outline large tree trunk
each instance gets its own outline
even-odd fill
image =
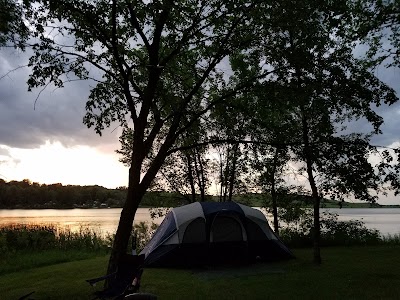
[[[320,201],[320,197],[316,194],[315,196],[313,192],[314,204],[314,220],[313,241],[313,262],[316,264],[321,264],[322,261],[320,251],[320,215],[319,211]]]
[[[314,204],[313,208],[314,218],[312,233],[313,237],[313,262],[316,264],[321,264],[322,261],[320,251],[320,213],[319,215],[320,198],[316,184],[313,172],[313,165],[312,150],[309,139],[308,132],[308,123],[304,111],[302,111],[302,120],[303,134],[304,148],[304,152],[306,163],[306,167],[309,181],[312,193],[312,196]]]
[[[312,153],[312,149],[310,141],[309,132],[309,126],[304,106],[302,106],[301,109],[302,134],[304,145],[304,155],[306,163],[306,167],[309,181],[311,189],[314,206],[313,215],[314,213],[313,232],[313,262],[316,264],[321,264],[322,261],[320,251],[320,217],[319,212],[320,198],[313,173],[313,167],[314,161]],[[295,66],[297,81],[297,85],[299,94],[301,95],[303,90],[302,83],[302,73],[300,68],[297,64]],[[290,44],[292,48],[295,48],[295,44],[293,40],[292,32],[289,31]]]
[[[168,151],[172,146],[176,139],[176,131],[179,124],[179,118],[173,122],[167,135],[156,156],[151,162],[144,175],[142,174],[142,170],[144,159],[150,148],[151,143],[154,139],[154,135],[144,140],[144,126],[136,126],[133,143],[131,161],[131,166],[129,172],[128,194],[122,211],[114,241],[107,272],[109,274],[115,271],[121,254],[126,253],[128,246],[135,215],[141,201],[144,195],[159,171],[168,155]],[[158,131],[163,124],[158,123]],[[136,125],[141,125],[144,123],[139,123]],[[106,281],[106,286],[109,284]]]
[[[228,201],[232,201],[233,192],[236,175],[236,171],[237,159],[238,148],[239,144],[235,144],[233,148],[233,157],[232,164],[230,172],[229,183],[229,196]]]
[[[190,156],[190,154],[185,154],[186,160],[187,160],[188,172],[188,178],[190,186],[191,192],[191,201],[193,204],[196,200],[196,192],[194,179],[193,174],[192,160]]]
[[[129,243],[129,239],[131,235],[135,215],[141,201],[144,195],[146,190],[138,184],[132,184],[139,181],[135,177],[130,169],[129,176],[129,182],[128,189],[127,198],[123,207],[120,218],[117,230],[115,236],[111,253],[108,266],[107,274],[109,274],[116,271],[117,266],[120,256],[126,252],[128,248]],[[107,287],[108,282],[104,283]]]
[[[223,179],[223,187],[224,187],[222,199],[223,199],[223,202],[226,202],[228,199],[228,194],[229,184],[228,186],[229,180],[229,176],[231,171],[230,168],[230,163],[229,163],[231,152],[230,154],[231,150],[229,146],[228,146],[226,151],[225,168],[224,172],[221,175]]]
[[[278,214],[277,201],[276,197],[277,198],[275,191],[271,191],[272,199],[273,210],[273,214],[274,230],[276,235],[279,236],[279,225]]]
[[[277,165],[277,161],[279,153],[278,147],[275,152],[273,163],[273,168],[271,176],[271,191],[272,203],[274,228],[275,234],[279,236],[279,225],[278,216],[277,199],[277,195],[275,186],[276,184],[275,176]]]
[[[220,153],[219,169],[220,183],[220,189],[219,198],[219,202],[222,202],[223,200],[223,192],[224,184],[223,167],[222,154]]]
[[[205,179],[204,168],[200,153],[196,148],[196,153],[198,165],[198,178],[200,193],[200,198],[203,203],[205,200],[205,188],[206,184]],[[197,170],[197,167],[196,168]]]
[[[316,264],[321,264],[322,261],[320,251],[320,215],[319,210],[320,202],[320,198],[313,174],[311,160],[307,158],[307,171],[312,192],[313,203],[313,213],[314,217],[312,234],[313,236],[313,262]]]

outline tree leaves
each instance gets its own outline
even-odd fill
[[[0,0],[0,8],[1,6],[0,15],[0,46],[5,46],[10,42],[12,46],[17,47],[24,50],[26,45],[25,44],[29,36],[29,29],[24,22],[24,12],[20,3],[16,1],[12,0]]]

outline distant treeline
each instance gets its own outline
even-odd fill
[[[115,189],[108,189],[104,187],[96,185],[92,186],[62,185],[61,183],[49,184],[41,184],[25,179],[21,181],[12,181],[6,182],[0,178],[0,209],[30,209],[53,208],[57,209],[78,208],[117,208],[122,207],[126,199],[127,191],[127,187],[119,187]],[[174,207],[190,203],[192,199],[192,197],[182,195],[178,193],[159,191],[148,191],[141,203],[141,207]],[[240,203],[251,206],[265,206],[267,200],[270,195],[260,194],[247,194],[245,195],[234,195],[233,200]],[[207,201],[219,201],[218,197],[209,195],[205,197]]]
[[[127,193],[127,187],[119,187],[115,189],[109,189],[96,185],[92,186],[62,185],[61,183],[49,184],[41,184],[25,179],[21,181],[13,181],[7,182],[0,178],[0,209],[11,209],[22,208],[26,209],[55,208],[117,208],[122,207],[126,199]],[[148,191],[141,203],[141,207],[174,207],[189,203],[192,198],[178,193],[159,191]],[[271,197],[269,194],[253,194],[234,195],[232,200],[246,205],[260,207],[270,207]],[[281,196],[279,206],[298,205],[305,207],[312,207],[312,201],[309,196],[294,194],[290,194]],[[320,207],[379,207],[380,204],[339,202],[323,199]],[[218,196],[206,196],[207,200],[212,201],[219,201]]]
[[[90,186],[64,185],[60,183],[50,184],[41,184],[25,179],[21,181],[13,181],[7,182],[0,178],[0,209],[10,209],[23,208],[27,209],[40,208],[90,208],[97,207],[102,208],[109,207],[113,208],[122,207],[126,199],[127,190],[125,186],[114,189],[108,189],[98,185]],[[165,192],[148,192],[140,205],[146,207],[161,206],[177,206],[184,203],[184,199],[180,196],[176,194]]]

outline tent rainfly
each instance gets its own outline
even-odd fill
[[[271,229],[263,213],[256,209],[233,202],[197,202],[175,208],[170,211],[141,253],[145,255],[145,266],[179,267],[184,266],[195,266],[224,263],[240,263],[251,262],[256,260],[273,261],[288,259],[294,257],[290,251],[277,237]]]

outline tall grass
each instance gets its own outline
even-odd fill
[[[47,250],[72,250],[70,249],[91,251],[106,250],[110,245],[112,240],[108,237],[104,238],[97,232],[88,228],[82,228],[77,232],[73,232],[69,229],[60,229],[53,225],[24,225],[9,225],[4,227],[0,227],[0,251],[3,253],[13,253],[19,251],[24,251],[28,250],[32,252]]]
[[[10,226],[0,227],[0,275],[17,271],[43,266],[65,262],[90,258],[108,253],[112,240],[110,237],[103,238],[102,235],[88,228],[82,228],[77,232],[73,232],[69,229],[60,229],[52,225],[8,225]]]
[[[398,234],[389,234],[381,237],[383,243],[389,245],[400,245],[400,233]]]

